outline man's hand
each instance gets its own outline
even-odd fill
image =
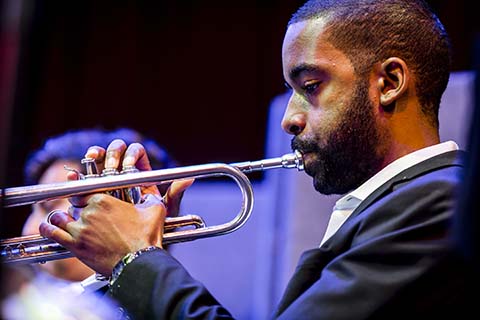
[[[87,265],[97,272],[106,276],[110,275],[113,268],[120,259],[128,253],[152,246],[162,247],[163,228],[166,210],[159,196],[148,194],[143,203],[138,205],[133,205],[105,194],[97,194],[90,196],[85,207],[81,209],[77,220],[73,219],[72,215],[66,212],[58,212],[50,217],[51,224],[45,222],[40,225],[40,233],[64,246]]]
[[[43,222],[40,226],[40,233],[65,247],[86,264],[99,273],[108,276],[117,262],[128,253],[136,251],[152,245],[162,247],[164,221],[166,216],[177,216],[183,192],[193,183],[193,179],[173,181],[163,199],[156,186],[142,187],[142,195],[145,201],[136,205],[125,202],[103,193],[84,196],[76,196],[70,199],[72,205],[67,212],[59,212],[53,215],[50,219],[51,224]],[[103,168],[120,170],[126,166],[135,166],[140,170],[152,170],[145,149],[141,144],[135,143],[128,146],[121,140],[114,140],[106,150],[97,146],[90,147],[85,156],[96,160]],[[68,174],[69,181],[78,179],[76,172],[72,172]]]

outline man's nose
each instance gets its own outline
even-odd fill
[[[297,135],[301,133],[305,129],[306,123],[306,117],[305,113],[300,110],[293,105],[291,100],[288,105],[281,123],[283,130],[292,135]]]

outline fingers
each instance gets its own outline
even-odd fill
[[[106,150],[98,146],[94,146],[90,147],[85,155],[87,157],[95,159],[99,162],[104,162],[106,169],[116,169],[121,171],[123,167],[134,166],[141,171],[150,170],[152,169],[144,146],[139,143],[131,143],[128,147],[124,141],[120,139],[116,139],[110,143]]]
[[[98,161],[103,161],[106,152],[105,149],[99,146],[91,146],[87,151],[84,157],[86,158],[90,158],[95,159]]]
[[[104,168],[104,162],[106,151],[103,147],[97,146],[91,146],[87,151],[84,157],[87,158],[95,159],[95,163],[97,164],[99,172],[101,172]],[[70,176],[68,180],[75,180],[79,178],[77,177],[71,177],[74,179],[70,179]]]
[[[133,143],[128,146],[125,152],[124,158],[122,163],[123,167],[132,166],[136,166],[136,168],[142,171],[150,170],[152,169],[144,146],[138,143]]]
[[[121,161],[127,147],[126,143],[123,140],[117,139],[111,142],[108,147],[106,151],[105,160],[105,169],[115,169],[121,171],[121,166],[120,168]]]
[[[133,143],[128,146],[125,152],[123,162],[122,164],[123,168],[131,167],[135,167],[141,171],[145,171],[152,170],[148,156],[146,150],[143,145],[137,143]],[[159,191],[157,186],[142,186],[141,189],[143,195],[148,194],[159,195]]]
[[[166,194],[167,201],[168,201],[180,198],[185,190],[192,185],[195,179],[191,178],[192,179],[185,179],[173,181]]]
[[[172,217],[178,215],[180,207],[180,202],[182,198],[184,191],[193,184],[194,180],[193,178],[191,179],[187,179],[174,181],[170,186],[165,195],[163,201],[168,211],[168,215]]]
[[[56,226],[61,228],[61,229],[69,231],[67,228],[68,228],[68,224],[75,221],[73,217],[67,213],[61,210],[54,210],[51,215],[49,215],[48,219],[49,223]]]
[[[62,245],[68,248],[72,247],[74,244],[74,239],[68,231],[69,228],[73,229],[71,225],[75,220],[69,215],[62,211],[58,210],[50,216],[50,223],[42,222],[39,227],[40,234],[45,237],[49,238]]]
[[[131,143],[128,147],[124,141],[120,139],[114,139],[108,146],[106,150],[104,148],[97,146],[93,146],[88,149],[84,157],[93,158],[98,163],[107,170],[121,171],[129,167],[133,167],[143,171],[152,169],[144,146],[138,143]],[[76,207],[86,207],[90,196],[74,196],[70,198],[71,204]],[[158,188],[155,186],[143,186],[141,189],[142,194],[159,194]],[[69,173],[68,180],[78,180],[78,175],[74,173]],[[112,172],[101,171],[105,174],[111,174]]]
[[[78,173],[75,171],[69,171],[67,174],[67,180],[70,181],[74,181],[79,179],[80,178]]]
[[[90,146],[85,155],[86,158],[92,158],[96,160],[96,162],[101,163],[103,162],[105,169],[112,169],[121,170],[120,165],[126,149],[127,149],[127,145],[123,140],[119,139],[114,139],[109,145],[106,150],[104,148],[97,146]]]

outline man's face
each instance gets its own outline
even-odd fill
[[[292,148],[300,150],[304,155],[305,171],[314,178],[315,189],[324,194],[343,194],[355,188],[372,176],[380,169],[382,158],[379,151],[386,135],[381,133],[377,122],[375,105],[369,97],[369,79],[358,78],[350,61],[347,57],[324,39],[324,23],[322,19],[317,19],[294,24],[289,27],[285,37],[282,51],[284,76],[292,92],[282,125],[287,132],[295,135],[292,141]]]

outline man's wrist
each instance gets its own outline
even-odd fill
[[[126,254],[115,266],[112,271],[112,274],[109,281],[109,285],[112,286],[115,281],[117,280],[124,269],[128,264],[132,262],[141,255],[147,252],[154,251],[152,250],[162,249],[156,246],[150,246],[140,250]]]

